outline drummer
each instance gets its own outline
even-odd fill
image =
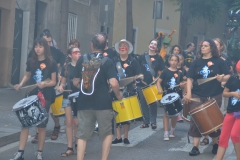
[[[148,105],[142,92],[141,86],[142,87],[146,87],[146,85],[155,84],[151,82],[156,81],[157,77],[158,78],[162,71],[165,67],[164,62],[161,56],[158,55],[156,51],[158,50],[157,46],[158,41],[154,39],[155,40],[151,40],[148,46],[148,52],[146,52],[142,55],[139,58],[139,62],[141,69],[142,72],[144,76],[144,83],[138,84],[138,92],[140,100],[142,110],[143,114],[143,124],[139,127],[142,128],[149,128],[149,124],[151,123],[152,130],[157,128],[156,122],[157,114],[157,103],[153,103],[148,106]]]
[[[34,95],[38,95],[40,90],[44,96],[46,104],[45,108],[48,114],[50,106],[54,101],[55,97],[54,85],[55,86],[56,85],[57,67],[57,65],[55,61],[51,58],[51,54],[50,49],[47,42],[44,38],[39,38],[35,40],[32,51],[31,58],[28,59],[27,64],[26,73],[22,80],[19,84],[15,85],[15,89],[18,90],[29,80],[30,84],[37,84],[37,88],[33,90],[33,91],[29,94]],[[47,119],[37,126],[39,134],[38,148],[37,155],[37,160],[42,160],[43,158],[42,153],[44,145],[46,134],[46,127],[48,120],[49,119]],[[27,128],[22,128],[21,132],[20,137],[19,149],[14,159],[15,160],[23,160],[24,150],[27,142],[29,129]],[[42,82],[47,79],[51,79],[50,80],[49,82]]]
[[[121,40],[121,41],[115,44],[115,49],[119,54],[120,55],[113,58],[116,67],[116,71],[119,73],[117,75],[119,80],[129,77],[136,76],[140,74],[141,74],[141,69],[139,64],[136,59],[128,55],[133,51],[133,47],[132,44],[128,41],[124,39]],[[125,144],[130,144],[129,140],[128,139],[128,134],[130,126],[130,125],[129,121],[125,122],[119,123],[116,124],[117,130],[116,128],[117,133],[117,137],[112,142],[112,144],[122,143],[123,142]],[[129,97],[133,95],[136,95],[136,87],[133,81],[132,83],[131,83],[124,87],[123,92],[123,94],[124,98]],[[120,125],[123,125],[124,131],[124,138],[122,141],[121,133],[121,129]]]
[[[183,74],[177,69],[177,65],[179,62],[179,56],[175,54],[171,54],[169,57],[168,62],[170,66],[169,68],[165,69],[164,69],[157,82],[158,93],[161,94],[163,94],[163,96],[170,93],[178,93],[181,97],[182,93],[182,90],[179,88],[184,86],[183,82]],[[177,121],[178,116],[173,116],[171,119],[171,126],[170,135],[168,131],[169,129],[169,118],[166,113],[165,111],[164,113],[163,119],[164,131],[164,139],[165,141],[169,140],[169,137],[174,138],[175,136],[175,129]],[[160,86],[163,86],[161,87],[165,90],[164,94]],[[179,85],[181,86],[176,86]]]
[[[77,129],[76,126],[78,125],[77,112],[77,106],[76,102],[73,102],[73,100],[69,100],[68,97],[69,94],[74,93],[79,91],[73,84],[74,71],[77,61],[81,55],[80,51],[78,47],[71,47],[68,51],[67,53],[69,58],[70,58],[70,63],[65,64],[61,72],[61,82],[59,87],[58,90],[61,94],[63,91],[63,98],[62,107],[63,107],[65,111],[66,121],[66,132],[68,147],[66,152],[61,154],[62,157],[66,157],[73,154],[74,153],[72,144],[73,138],[73,134],[75,138],[76,136]],[[72,90],[70,91],[64,92],[64,88],[66,90]],[[76,140],[75,148],[77,148],[77,142]],[[74,128],[74,135],[73,132],[73,126]],[[72,110],[73,112],[73,117],[72,114]]]
[[[223,89],[221,86],[221,82],[225,81],[230,77],[228,68],[225,63],[219,56],[217,48],[213,40],[207,39],[209,40],[204,40],[200,49],[200,58],[195,60],[191,66],[187,74],[187,94],[184,99],[186,103],[190,103],[190,109],[192,110],[200,105],[205,102],[209,100],[209,98],[214,98],[219,106],[221,106],[222,100],[222,95]],[[201,136],[202,136],[197,127],[191,118],[189,131],[189,135],[193,137],[193,142],[194,146],[189,153],[190,156],[195,156],[201,153],[198,148]],[[212,154],[216,154],[218,147],[218,138],[220,134],[220,130],[215,132],[208,135],[213,138],[213,144]],[[209,78],[216,77],[216,79],[205,83],[200,85],[197,84],[197,79]],[[190,102],[190,98],[200,98],[201,102]],[[224,74],[224,76],[221,75]]]

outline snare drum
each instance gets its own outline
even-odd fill
[[[73,102],[76,102],[76,98],[78,98],[79,94],[79,92],[77,92],[70,94],[68,97],[68,99],[73,100]]]
[[[36,95],[32,95],[19,101],[13,106],[13,110],[16,114],[22,126],[22,127],[27,128],[39,125],[40,124],[45,120],[48,118],[48,114],[47,114],[45,109],[41,107],[38,97]]]
[[[181,99],[179,95],[180,94],[174,93],[169,93],[162,97],[161,102],[163,105],[166,112],[166,113],[169,117],[176,116],[182,111],[182,104]]]
[[[116,118],[116,123],[119,123],[128,121],[136,119],[142,117],[142,113],[141,111],[140,104],[136,95],[130,97],[124,98],[121,100],[113,101],[112,104],[113,110],[117,112]]]
[[[194,109],[189,112],[190,115],[197,127],[200,133],[204,136],[216,131],[221,128],[224,119],[223,115],[220,110],[218,105],[217,104],[215,99],[210,99],[210,100],[206,102]]]
[[[142,89],[143,94],[148,105],[155,102],[159,101],[162,97],[162,94],[158,94],[157,86],[156,85],[152,85],[152,86]]]
[[[61,116],[65,114],[64,108],[62,108],[63,94],[60,93],[56,91],[56,95],[55,102],[52,104],[51,105],[52,112],[54,116]]]

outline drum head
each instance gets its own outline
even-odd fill
[[[79,96],[79,92],[77,92],[70,94],[68,97],[68,98],[77,97]]]
[[[162,97],[161,102],[163,105],[166,104],[170,104],[174,102],[178,99],[180,98],[179,94],[175,93],[172,93],[168,94]]]
[[[30,105],[38,99],[37,95],[33,95],[31,96],[30,96],[19,101],[13,106],[13,111],[20,110],[18,109],[24,108]]]

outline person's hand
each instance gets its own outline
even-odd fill
[[[118,100],[122,100],[123,98],[123,93],[121,92],[119,92],[119,95],[117,97]]]
[[[187,103],[191,102],[191,97],[192,99],[191,94],[187,93],[185,97],[183,99],[185,104],[189,104]]]
[[[240,99],[240,92],[234,92],[232,93],[235,98]]]
[[[45,82],[41,82],[37,83],[38,88],[40,88],[41,89],[46,87],[46,86]]]
[[[19,91],[19,89],[23,86],[20,84],[16,84],[14,87],[15,90],[18,91]]]
[[[182,88],[184,88],[184,85],[187,83],[185,82],[180,82],[179,86]]]
[[[64,90],[62,86],[60,85],[57,90],[58,92],[62,93]]]
[[[226,83],[227,82],[221,82],[221,86],[224,88]]]
[[[217,73],[216,78],[219,82],[222,82],[223,78],[223,76],[218,74]]]
[[[162,90],[158,90],[158,93],[159,95],[164,93],[163,92]]]

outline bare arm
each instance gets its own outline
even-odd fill
[[[58,91],[62,93],[66,85],[66,78],[65,77],[61,77],[61,82],[58,88]]]
[[[187,85],[186,83],[187,87],[187,93],[185,97],[184,96],[184,100],[186,104],[190,102],[190,100],[192,97],[192,96],[191,92],[193,79],[189,78],[187,78]]]
[[[56,72],[52,73],[51,74],[51,78],[49,82],[41,82],[37,84],[39,88],[52,87],[56,85]]]
[[[73,83],[73,84],[76,88],[80,89],[80,78],[74,78]]]
[[[223,92],[223,96],[227,98],[229,97],[233,97],[232,96],[238,99],[240,99],[240,92],[229,92],[229,89],[225,87]]]
[[[19,90],[30,78],[31,74],[31,72],[26,72],[22,80],[19,84],[15,85],[14,88],[15,90]]]
[[[115,94],[115,95],[119,101],[120,100],[123,98],[122,92],[121,94],[119,87],[119,84],[116,78],[112,78],[108,80],[110,81],[109,82],[111,86],[113,91]]]
[[[163,92],[161,86],[160,86],[162,82],[162,79],[160,77],[157,81],[156,85],[158,90],[158,94],[162,94]]]

